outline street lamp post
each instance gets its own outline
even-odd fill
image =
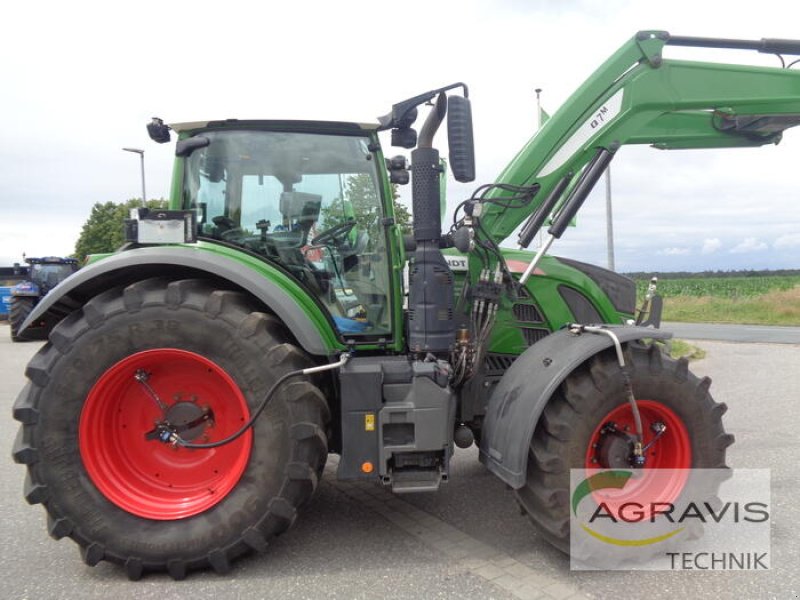
[[[144,150],[135,148],[126,147],[122,150],[126,151],[139,154],[141,162],[141,172],[142,194],[142,206],[146,205],[145,177],[144,156]]]

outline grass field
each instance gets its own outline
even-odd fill
[[[718,277],[679,279],[660,279],[658,285],[659,292],[664,298],[664,312],[663,319],[667,321],[733,323],[796,326],[800,326],[800,276]],[[641,297],[648,281],[637,281]]]
[[[676,339],[672,339],[669,343],[669,355],[676,359],[681,358],[686,358],[690,361],[702,359],[706,356],[706,351],[700,347],[684,340]]]

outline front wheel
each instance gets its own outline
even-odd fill
[[[596,469],[630,469],[630,432],[635,431],[633,412],[628,402],[615,353],[609,350],[595,356],[571,373],[548,403],[536,428],[529,448],[526,485],[516,492],[517,501],[549,542],[565,553],[570,553],[570,468],[584,469],[587,475]],[[725,433],[721,418],[727,407],[714,401],[708,391],[710,382],[708,378],[699,379],[690,372],[685,358],[677,361],[663,355],[658,347],[629,344],[626,350],[632,385],[641,417],[645,440],[650,440],[661,426],[665,427],[663,435],[645,452],[644,480],[651,488],[648,493],[672,500],[680,495],[686,484],[685,469],[724,469],[726,449],[733,441],[733,436]],[[670,477],[647,475],[649,469],[670,469]]]
[[[287,529],[315,490],[327,456],[326,426],[330,416],[323,394],[308,378],[296,377],[280,387],[251,430],[229,444],[212,449],[188,449],[160,441],[156,424],[165,419],[181,428],[181,438],[194,443],[216,442],[239,430],[275,381],[285,373],[309,366],[309,359],[292,343],[282,324],[270,315],[252,310],[243,294],[214,289],[201,280],[166,281],[155,278],[101,294],[61,322],[50,334],[50,342],[33,358],[26,372],[30,380],[15,403],[14,416],[23,423],[15,443],[14,458],[29,467],[24,490],[29,503],[42,502],[47,510],[49,533],[56,538],[69,536],[80,545],[83,558],[90,566],[104,560],[123,565],[133,580],[148,571],[166,571],[178,580],[189,571],[210,566],[220,572],[228,571],[233,560],[250,550],[263,551],[271,538]]]

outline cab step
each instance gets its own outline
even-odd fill
[[[392,473],[391,480],[389,484],[393,493],[399,494],[423,492],[434,492],[438,490],[441,482],[446,481],[447,476],[438,469],[434,470],[428,469],[423,470],[405,470]]]

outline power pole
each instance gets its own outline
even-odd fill
[[[537,107],[537,130],[541,128],[542,125],[541,112],[540,93],[541,95],[542,89],[537,87],[535,90],[536,95]]]
[[[606,182],[606,210],[607,232],[607,266],[611,271],[615,271],[614,241],[613,230],[613,217],[612,208],[611,185],[611,175],[610,164],[606,170],[605,176]]]
[[[535,88],[537,108],[536,112],[537,118],[537,131],[541,129],[542,123],[542,115],[540,97],[542,90],[541,88]],[[541,247],[543,243],[542,228],[539,229],[538,236],[538,247]]]

